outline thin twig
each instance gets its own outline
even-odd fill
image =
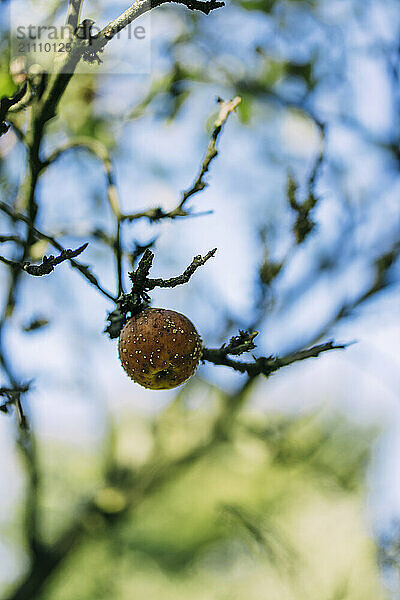
[[[75,250],[68,249],[62,250],[58,258],[51,255],[47,258],[46,254],[39,265],[30,264],[29,262],[21,263],[17,261],[10,260],[0,255],[0,262],[2,262],[13,268],[19,268],[33,276],[42,276],[50,274],[54,269],[55,266],[67,260],[69,260],[81,254],[87,247],[89,243],[86,243]]]
[[[1,261],[4,265],[5,264],[10,267],[21,266],[22,269],[22,265],[21,265],[15,261],[13,261],[4,257],[0,255],[0,263]]]
[[[218,117],[214,124],[210,141],[197,178],[191,187],[183,193],[179,208],[182,209],[187,201],[191,196],[204,189],[207,185],[204,178],[209,169],[212,162],[218,154],[218,150],[216,149],[216,145],[224,124],[232,112],[234,112],[241,102],[241,98],[238,96],[229,101],[220,101],[220,109]]]
[[[17,244],[21,245],[25,242],[20,237],[13,235],[0,235],[0,243],[2,243],[13,242]]]
[[[209,259],[215,255],[217,248],[213,248],[203,257],[200,255],[195,256],[190,264],[180,276],[175,277],[165,280],[160,278],[158,279],[146,279],[144,285],[144,290],[149,291],[157,287],[164,288],[171,288],[187,283],[198,268],[206,263]]]
[[[70,260],[80,255],[87,247],[89,243],[85,243],[76,250],[66,249],[62,251],[58,257],[50,256],[44,256],[40,265],[32,265],[27,263],[22,266],[23,270],[29,274],[35,276],[41,276],[49,274],[53,271],[55,266],[67,260]]]
[[[164,211],[161,207],[157,207],[144,211],[122,215],[122,220],[133,221],[141,218],[145,218],[155,222],[165,218],[174,219],[178,217],[198,216],[210,213],[209,211],[202,213],[193,213],[185,207],[187,201],[190,197],[203,190],[207,187],[207,183],[204,178],[208,171],[213,160],[217,157],[218,153],[216,146],[224,124],[227,120],[230,114],[237,108],[241,101],[241,97],[235,97],[233,100],[225,101],[220,100],[220,108],[218,116],[214,124],[209,143],[197,177],[189,189],[183,192],[181,199],[176,207],[170,211]]]

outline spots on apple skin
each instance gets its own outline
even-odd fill
[[[119,340],[119,358],[124,369],[131,379],[146,388],[151,389],[171,389],[180,385],[193,375],[198,366],[202,351],[202,344],[201,339],[194,326],[189,319],[182,314],[171,310],[158,308],[147,308],[127,322],[121,332]]]

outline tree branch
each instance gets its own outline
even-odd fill
[[[15,243],[19,245],[23,245],[24,241],[20,237],[13,235],[0,235],[0,243],[14,242]]]
[[[66,21],[67,25],[70,25],[73,31],[75,31],[80,21],[80,17],[83,1],[84,0],[69,0],[68,12]]]
[[[10,406],[14,406],[17,414],[18,422],[21,431],[26,432],[28,428],[27,421],[23,409],[21,401],[21,396],[29,391],[30,387],[30,384],[26,384],[22,385],[15,385],[12,387],[0,387],[0,397],[6,400],[0,405],[0,411],[7,414]],[[3,364],[3,360],[0,360],[0,363]],[[1,354],[0,359],[2,359]]]
[[[212,162],[218,154],[218,150],[216,149],[216,145],[224,124],[228,118],[230,113],[234,112],[241,102],[241,97],[237,96],[233,100],[225,102],[219,99],[220,107],[219,115],[216,121],[215,121],[209,144],[204,158],[201,167],[199,174],[192,186],[188,190],[183,193],[182,199],[179,205],[179,209],[183,209],[186,202],[191,196],[204,189],[208,184],[204,181],[204,177],[208,171]]]
[[[318,124],[321,137],[321,147],[316,157],[310,174],[307,183],[307,198],[302,202],[298,202],[297,195],[298,186],[291,172],[288,176],[287,187],[287,195],[290,207],[297,215],[293,228],[297,244],[302,244],[313,230],[315,226],[315,222],[312,218],[311,214],[319,199],[315,192],[316,182],[324,160],[325,140],[325,127],[323,123]]]
[[[66,249],[61,251],[61,253],[57,258],[51,255],[48,257],[44,256],[40,265],[33,265],[26,263],[22,266],[23,270],[29,274],[35,276],[41,276],[49,274],[53,271],[55,266],[67,260],[70,260],[80,255],[87,247],[89,243],[85,243],[76,250]]]
[[[222,131],[223,127],[229,116],[237,107],[241,101],[241,97],[236,97],[232,100],[226,101],[219,100],[220,106],[220,110],[217,119],[214,124],[209,143],[197,177],[191,187],[182,193],[182,197],[176,208],[165,213],[161,207],[157,207],[146,211],[122,215],[122,220],[131,221],[142,218],[147,218],[151,221],[158,221],[165,218],[173,219],[178,217],[197,216],[209,213],[199,213],[193,214],[185,208],[185,204],[190,197],[203,190],[207,185],[204,178],[208,171],[212,162],[218,154],[216,147],[218,139]]]
[[[348,344],[336,344],[332,341],[312,347],[311,348],[299,351],[280,358],[275,356],[255,358],[253,362],[244,362],[238,361],[228,358],[226,348],[222,347],[218,349],[203,348],[202,360],[210,362],[216,365],[221,365],[229,367],[241,373],[246,373],[251,379],[263,373],[267,378],[273,373],[278,370],[293,363],[310,358],[314,358],[327,351],[338,349],[345,349]]]
[[[161,6],[163,4],[172,2],[183,5],[192,10],[198,10],[208,15],[211,11],[224,6],[224,2],[216,0],[141,0],[136,0],[127,10],[101,30],[99,34],[93,39],[93,52],[101,51],[108,42],[116,35],[138,17],[154,8]]]
[[[33,276],[41,276],[50,274],[54,269],[55,266],[67,260],[69,260],[81,254],[85,250],[89,243],[86,243],[76,250],[66,249],[61,251],[61,254],[57,257],[50,255],[48,258],[45,254],[40,265],[33,265],[28,262],[22,263],[7,259],[0,255],[0,261],[13,268],[19,268]]]
[[[12,208],[2,201],[0,201],[0,209],[10,217],[13,221],[21,221],[27,224],[28,228],[36,237],[47,241],[55,248],[61,252],[66,252],[66,250],[55,238],[40,231],[32,225],[28,217],[18,212],[14,212]],[[90,270],[87,265],[83,265],[71,257],[72,258],[66,258],[70,263],[73,268],[75,268],[93,285],[105,296],[110,300],[115,301],[115,298],[100,285],[97,279]]]
[[[144,283],[144,288],[147,292],[157,287],[164,288],[172,288],[178,285],[184,284],[188,282],[193,274],[198,268],[206,263],[209,259],[215,255],[217,248],[212,249],[203,257],[200,255],[198,255],[193,258],[192,262],[183,273],[179,276],[175,277],[165,280],[160,278],[158,279],[146,279]]]

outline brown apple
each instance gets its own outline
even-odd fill
[[[193,375],[198,366],[202,350],[201,338],[190,320],[182,314],[171,310],[159,308],[148,308],[128,320],[120,334],[119,341],[119,358],[124,369],[131,379],[146,388],[158,390],[172,389],[180,385]]]

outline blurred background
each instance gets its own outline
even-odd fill
[[[123,226],[123,243],[128,253],[154,240],[153,278],[179,275],[195,256],[218,246],[217,256],[197,271],[188,285],[152,293],[152,304],[183,312],[194,322],[207,347],[218,347],[240,329],[258,328],[257,355],[281,355],[329,338],[354,345],[286,368],[269,378],[259,377],[246,387],[244,377],[223,366],[202,365],[194,378],[177,390],[155,393],[130,382],[118,362],[116,342],[102,333],[111,304],[64,262],[50,276],[22,279],[16,308],[3,329],[3,345],[18,380],[34,382],[23,403],[35,440],[35,468],[26,462],[13,415],[0,415],[0,591],[3,598],[54,600],[128,599],[255,600],[374,600],[398,597],[400,560],[400,387],[399,262],[400,226],[399,75],[400,13],[397,0],[235,0],[207,16],[170,4],[151,12],[151,67],[148,73],[122,75],[100,65],[74,76],[61,103],[58,117],[49,124],[43,148],[46,154],[76,136],[89,136],[105,144],[112,158],[121,205],[127,214],[157,206],[170,211],[197,175],[218,109],[216,98],[243,97],[240,107],[229,119],[218,144],[219,154],[207,175],[208,187],[190,200],[194,211],[211,214],[152,223],[144,218]],[[61,157],[40,179],[38,226],[72,248],[90,241],[83,257],[106,289],[115,290],[114,253],[104,240],[115,234],[101,162],[75,148]],[[2,200],[13,204],[24,176],[27,155],[13,128],[0,141],[0,191]],[[312,172],[321,153],[315,189],[318,201],[312,215],[316,225],[303,242],[297,244],[293,231],[296,216],[288,201],[288,172],[298,182],[300,200],[307,197]],[[11,96],[17,85],[10,71],[8,22],[11,1],[1,3],[0,96]],[[127,8],[122,2],[85,1],[83,15],[103,25]],[[52,550],[51,556],[31,548],[27,536],[33,506],[41,545]],[[33,596],[20,591],[34,564],[43,581]],[[10,269],[0,263],[0,291],[5,304]],[[48,15],[65,14],[65,4],[47,3]],[[10,233],[11,222],[0,213],[0,234]],[[13,257],[13,243],[1,243],[1,255]],[[52,250],[38,241],[37,258]],[[23,130],[26,114],[18,114],[13,121]],[[118,39],[108,45],[118,54]],[[126,259],[123,272],[133,269]]]

